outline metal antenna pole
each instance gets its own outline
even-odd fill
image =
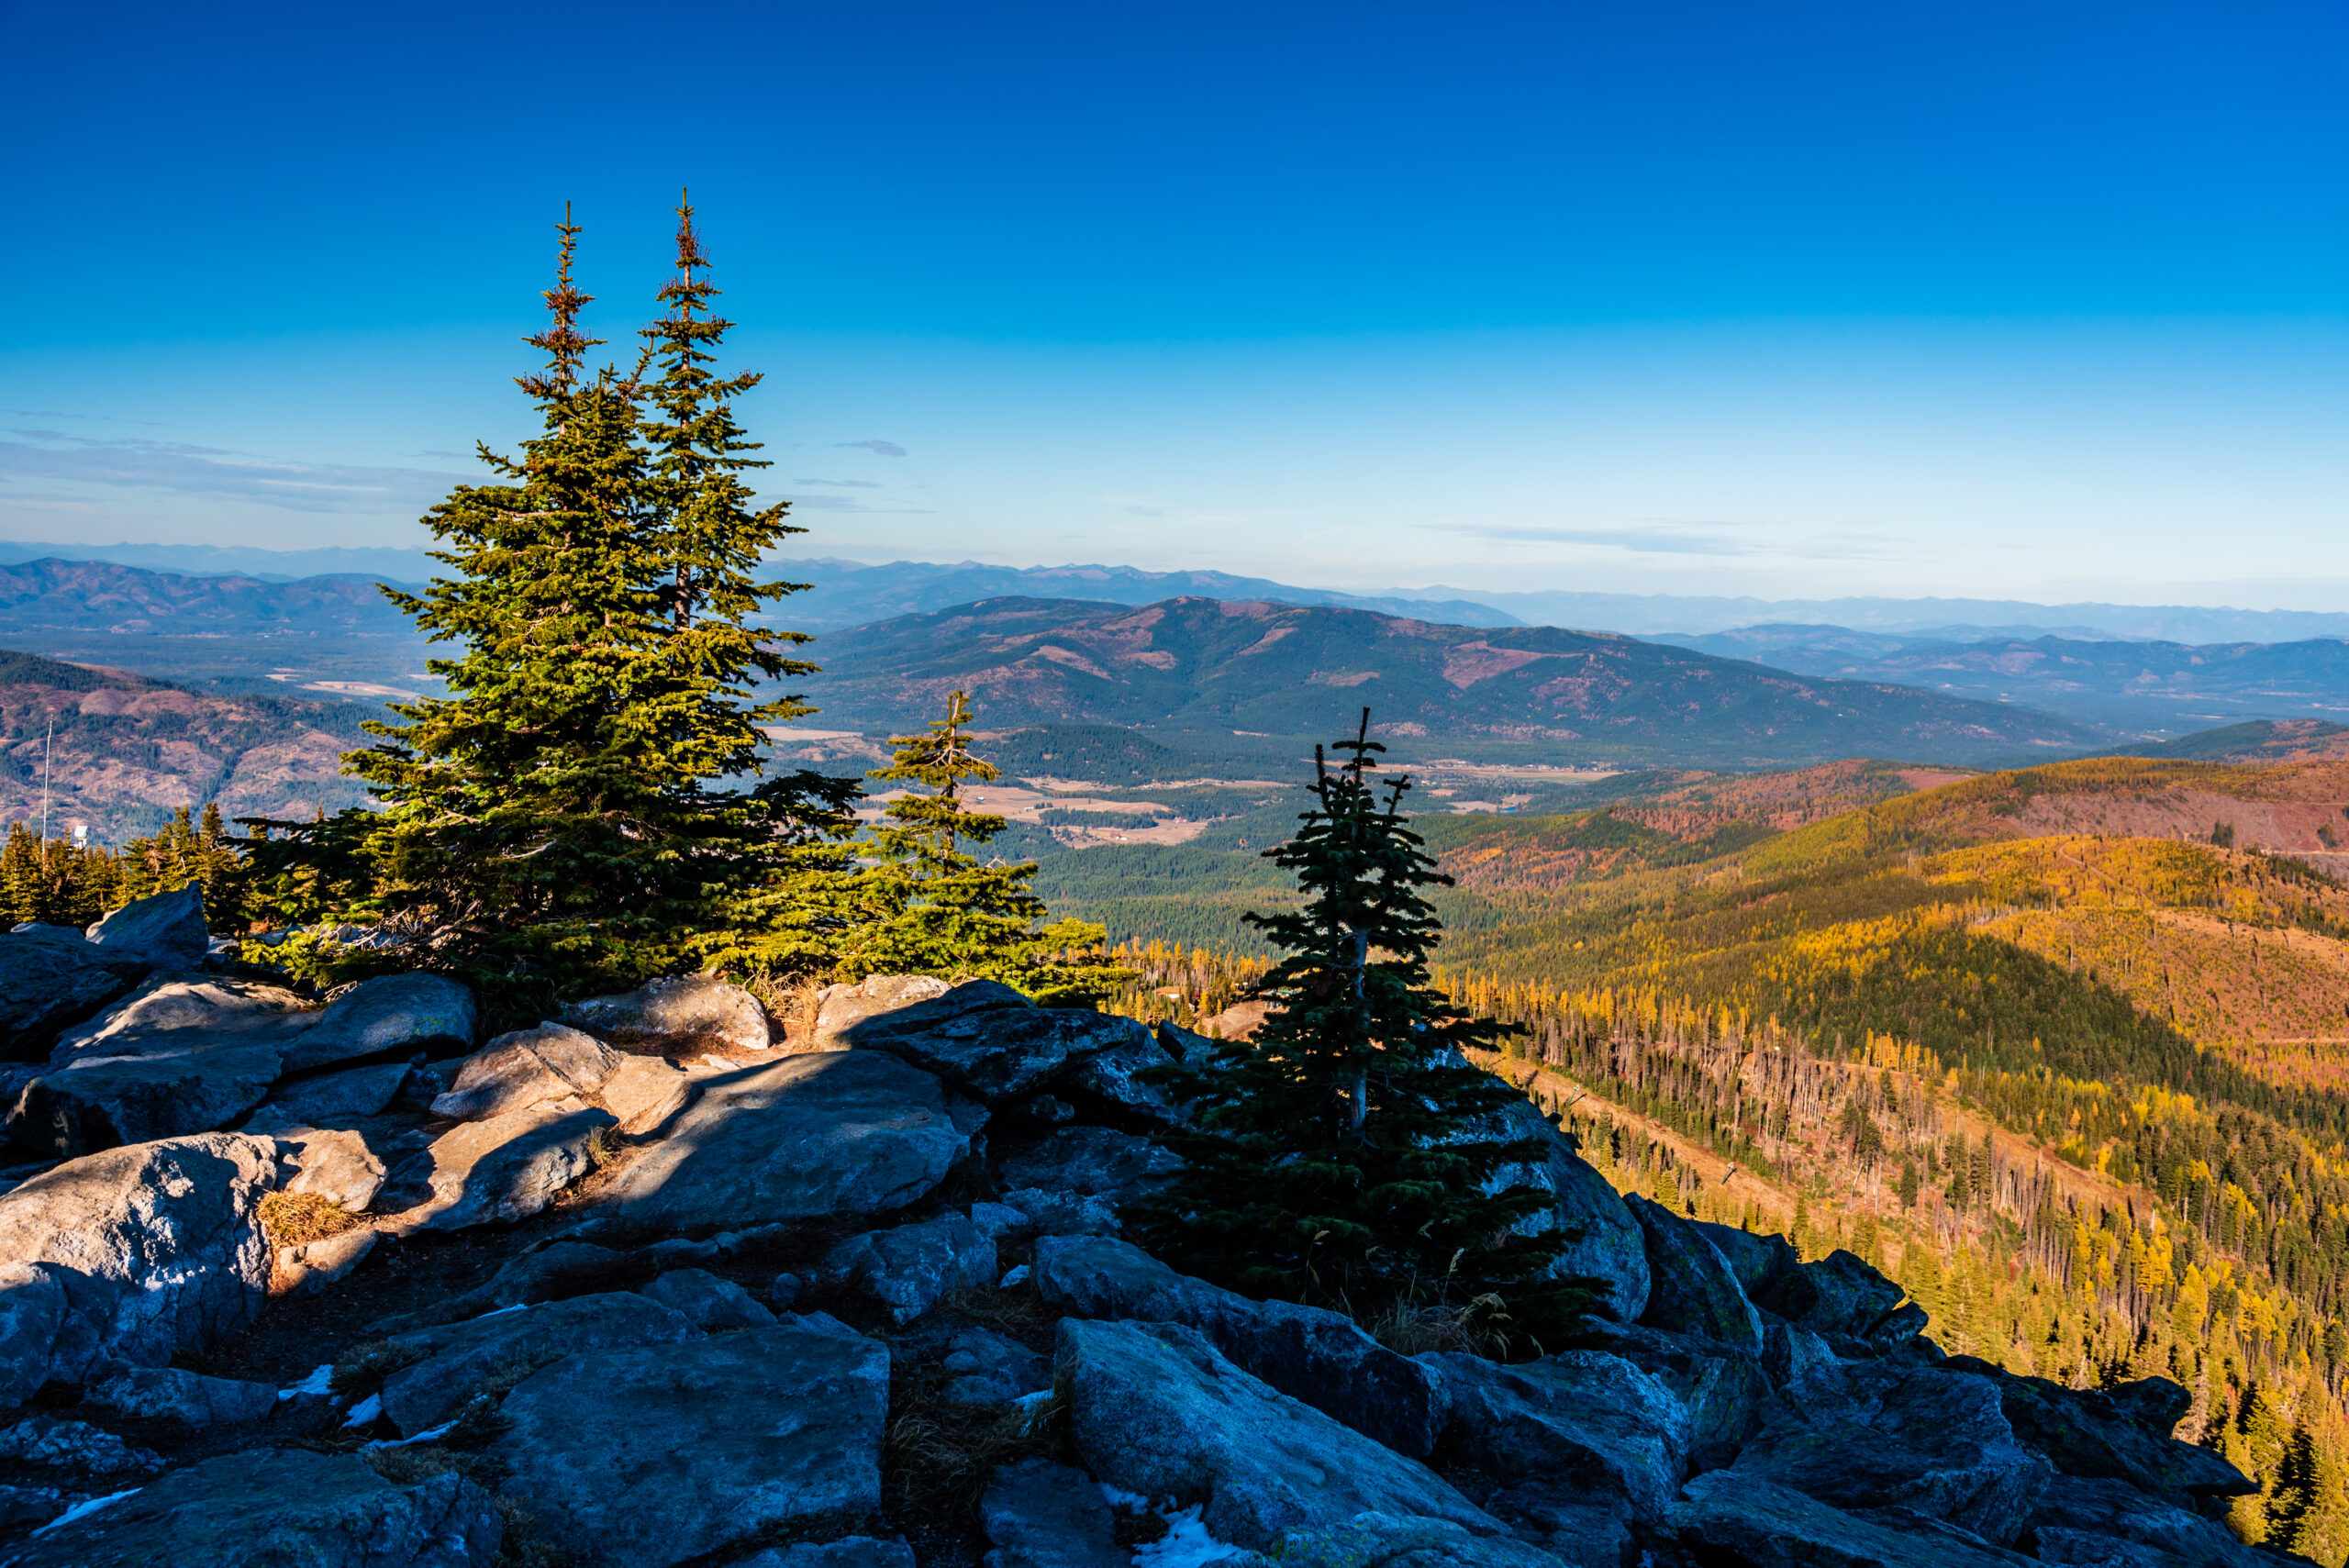
[[[50,758],[53,740],[54,718],[51,715],[44,745],[44,780],[41,837],[45,847],[50,835],[50,804],[51,764]]]

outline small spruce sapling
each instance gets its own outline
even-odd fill
[[[965,784],[995,781],[999,771],[973,750],[967,728],[973,717],[964,692],[950,695],[946,716],[919,735],[893,737],[894,762],[868,776],[876,781],[910,787],[885,806],[871,840],[873,863],[861,880],[859,918],[845,936],[841,972],[848,980],[875,973],[926,973],[996,980],[1016,986],[1047,1005],[1089,1005],[1115,993],[1130,976],[1101,955],[1107,930],[1098,925],[1070,918],[1041,926],[1049,910],[1030,887],[1037,862],[983,862],[963,846],[987,844],[1008,826],[1002,817],[970,811],[962,797]]]
[[[1464,1311],[1515,1352],[1558,1342],[1590,1305],[1592,1281],[1553,1274],[1563,1237],[1528,1224],[1553,1201],[1511,1169],[1544,1157],[1542,1140],[1516,1136],[1508,1112],[1522,1096],[1463,1058],[1464,1048],[1495,1049],[1504,1029],[1457,1009],[1432,990],[1427,963],[1442,928],[1420,889],[1447,884],[1400,811],[1408,777],[1373,781],[1367,708],[1357,734],[1333,747],[1347,759],[1334,767],[1317,746],[1313,802],[1294,839],[1264,853],[1296,876],[1305,897],[1295,911],[1246,916],[1284,955],[1250,990],[1273,1006],[1253,1042],[1217,1043],[1208,1062],[1159,1070],[1157,1077],[1195,1109],[1187,1128],[1164,1139],[1186,1162],[1174,1184],[1128,1210],[1154,1251],[1174,1266],[1252,1294],[1331,1306],[1364,1318],[1431,1310]]]

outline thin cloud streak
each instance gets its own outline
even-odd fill
[[[329,514],[377,512],[429,506],[467,478],[459,474],[414,468],[305,463],[266,460],[221,449],[128,438],[110,439],[69,437],[49,431],[12,431],[30,440],[0,441],[0,482],[45,481],[239,499],[286,510]]]

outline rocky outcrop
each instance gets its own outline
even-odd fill
[[[766,1051],[770,1044],[770,1022],[761,1004],[748,990],[707,974],[655,980],[632,992],[587,999],[562,1010],[562,1021],[633,1052],[674,1055],[706,1051],[727,1055]]]
[[[818,995],[815,1018],[804,1040],[795,1040],[795,1050],[823,1051],[853,1050],[852,1043],[841,1038],[846,1032],[867,1018],[939,998],[953,988],[947,981],[930,976],[874,975],[857,984],[827,986]]]
[[[1056,1353],[1056,1381],[1063,1388],[1070,1440],[1076,1455],[1097,1480],[1143,1496],[1196,1499],[1202,1504],[1201,1520],[1215,1540],[1253,1549],[1267,1546],[1286,1530],[1334,1528],[1366,1511],[1446,1519],[1479,1534],[1502,1534],[1502,1526],[1431,1472],[1251,1376],[1219,1354],[1202,1334],[1180,1325],[1093,1321],[1071,1318],[1061,1321]]]
[[[1287,1302],[1258,1302],[1175,1272],[1127,1242],[1101,1238],[1047,1238],[1037,1245],[1036,1286],[1043,1300],[1057,1310],[1085,1318],[1179,1323],[1198,1330],[1230,1362],[1273,1387],[1401,1453],[1422,1459],[1431,1451],[1446,1420],[1442,1381],[1426,1367],[1380,1345],[1348,1319],[1326,1310]]]
[[[579,1351],[551,1363],[515,1388],[500,1408],[508,1427],[496,1450],[552,1539],[599,1562],[663,1568],[780,1529],[829,1524],[841,1535],[878,1511],[881,1502],[880,1448],[890,1385],[888,1351],[873,1340],[793,1323],[669,1345]]]
[[[640,1295],[668,1308],[706,1332],[774,1326],[774,1313],[753,1298],[744,1287],[698,1268],[685,1268],[663,1273],[640,1288]]]
[[[837,1032],[837,1043],[855,1051],[889,1051],[990,1105],[1002,1105],[1032,1093],[1063,1070],[1117,1046],[1150,1046],[1150,1031],[1137,1020],[1086,1011],[1039,1008],[1013,988],[990,981],[971,981],[928,1000],[873,1012]]]
[[[386,1341],[393,1360],[410,1359],[384,1382],[381,1410],[406,1437],[429,1429],[451,1418],[495,1377],[507,1378],[584,1351],[678,1343],[699,1338],[695,1326],[681,1315],[641,1296],[611,1292],[516,1310],[495,1312],[467,1322],[395,1336]]]
[[[476,1568],[495,1562],[504,1532],[495,1503],[480,1487],[451,1471],[404,1486],[386,1481],[359,1457],[287,1449],[223,1455],[171,1474],[0,1556],[5,1568],[210,1568],[231,1563],[280,1563],[301,1568]]]
[[[257,1218],[261,1199],[279,1180],[274,1143],[239,1135],[213,1133],[111,1150],[66,1162],[0,1196],[0,1255],[11,1265],[0,1286],[0,1341],[11,1362],[0,1373],[0,1387],[38,1387],[47,1377],[78,1382],[99,1359],[157,1367],[250,1323],[262,1310],[269,1282],[270,1254]]]
[[[1714,1340],[1758,1358],[1763,1349],[1762,1320],[1743,1293],[1734,1272],[1715,1245],[1694,1223],[1634,1193],[1624,1200],[1643,1234],[1652,1290],[1638,1322],[1668,1331]]]
[[[30,927],[0,934],[0,1058],[32,1059],[45,1052],[61,1031],[129,990],[149,969],[144,959],[120,949],[100,949],[67,928]]]
[[[497,1036],[462,1065],[450,1089],[429,1102],[432,1114],[453,1120],[488,1119],[572,1096],[590,1097],[618,1065],[621,1057],[596,1039],[566,1025],[550,1023]]]
[[[2023,1560],[1956,1531],[1904,1513],[1850,1513],[1830,1507],[1798,1491],[1717,1471],[1691,1481],[1672,1511],[1671,1527],[1682,1540],[1723,1560],[1762,1568],[2007,1568]]]
[[[592,1145],[597,1135],[616,1123],[610,1113],[573,1098],[555,1101],[485,1120],[460,1124],[392,1172],[377,1206],[397,1214],[384,1228],[398,1232],[460,1229],[478,1225],[516,1222],[543,1210],[558,1194],[594,1169]]]
[[[104,1364],[90,1375],[82,1406],[132,1418],[173,1420],[191,1428],[247,1425],[262,1421],[277,1405],[276,1390],[269,1385],[205,1375],[175,1368],[150,1368]]]
[[[1130,1554],[1117,1543],[1113,1513],[1098,1485],[1083,1472],[1045,1459],[1032,1459],[994,1470],[980,1500],[981,1525],[992,1548],[982,1568],[1129,1568]]]
[[[382,1113],[400,1092],[412,1069],[406,1062],[331,1072],[279,1083],[242,1128],[250,1132],[282,1134],[304,1128],[339,1129]]]
[[[972,1136],[985,1121],[985,1111],[947,1093],[935,1078],[884,1053],[861,1051],[797,1055],[761,1067],[733,1071],[702,1081],[696,1102],[613,1184],[609,1199],[633,1221],[683,1229],[730,1228],[769,1221],[859,1216],[896,1208],[928,1195],[970,1151]]]
[[[424,973],[409,973],[368,979],[335,998],[312,1027],[284,1051],[284,1070],[289,1073],[367,1059],[444,1047],[471,1048],[476,1034],[476,1004],[468,987],[444,976]]]
[[[950,1291],[990,1287],[998,1276],[996,1243],[964,1215],[950,1211],[929,1220],[855,1236],[841,1243],[826,1255],[816,1277],[826,1284],[859,1291],[884,1307],[894,1322],[902,1325],[920,1317]]]
[[[135,901],[108,914],[88,929],[86,938],[95,947],[131,957],[154,969],[190,970],[201,968],[209,953],[210,939],[201,887],[192,884],[179,889]]]

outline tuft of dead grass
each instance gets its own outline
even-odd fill
[[[1031,1420],[1030,1413],[1016,1407],[961,1406],[948,1401],[941,1396],[946,1378],[935,1368],[917,1368],[893,1378],[888,1423],[884,1434],[882,1456],[884,1503],[892,1519],[918,1522],[938,1535],[966,1535],[976,1528],[978,1500],[991,1473],[996,1466],[1053,1452],[1057,1426],[1049,1409]]]
[[[366,1225],[366,1217],[351,1213],[329,1200],[315,1195],[278,1192],[264,1195],[258,1213],[264,1231],[273,1247],[300,1246]]]
[[[336,1362],[329,1384],[337,1394],[354,1400],[380,1391],[389,1375],[426,1357],[427,1352],[420,1348],[378,1340],[361,1342]]]

